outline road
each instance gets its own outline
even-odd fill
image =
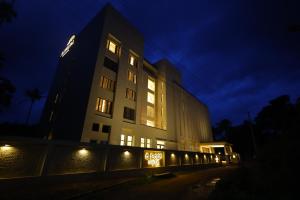
[[[186,199],[207,199],[208,195],[212,191],[214,187],[216,182],[223,178],[227,175],[233,172],[238,168],[235,166],[227,166],[229,167],[224,167],[202,170],[190,172],[181,173],[177,173],[174,177],[170,178],[159,178],[155,180],[142,180],[119,185],[118,186],[103,190],[95,191],[77,198],[75,199],[83,199],[81,200],[91,199],[141,199],[145,200],[150,199]]]

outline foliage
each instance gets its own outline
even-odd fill
[[[0,112],[11,105],[12,97],[16,90],[13,84],[8,80],[4,78],[0,77]]]
[[[218,183],[215,189],[210,196],[210,199],[216,200],[219,199],[297,199],[298,195],[297,180],[296,175],[298,171],[297,161],[300,156],[300,152],[298,147],[300,126],[300,97],[294,104],[290,102],[290,98],[286,95],[282,95],[270,101],[257,115],[255,119],[255,123],[246,122],[241,125],[232,127],[228,134],[231,141],[236,147],[236,151],[244,155],[253,153],[253,145],[251,145],[251,137],[249,125],[254,126],[255,138],[257,143],[260,147],[255,160],[244,162],[244,166],[236,174],[226,178]],[[247,145],[248,142],[248,147],[240,148]]]

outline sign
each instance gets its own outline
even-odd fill
[[[70,48],[74,45],[75,41],[75,35],[72,35],[67,44],[66,48],[62,51],[61,56],[62,57],[63,57],[69,52]]]
[[[164,152],[162,151],[155,151],[145,150],[144,153],[144,166],[147,167],[163,167],[164,165]]]

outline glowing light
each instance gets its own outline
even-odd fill
[[[232,158],[233,156],[233,160],[234,159],[237,157],[233,154]]]
[[[5,151],[8,150],[9,150],[13,147],[7,144],[6,144],[2,146],[1,145],[1,150]]]
[[[221,152],[218,152],[219,155],[221,155]]]
[[[87,156],[89,152],[89,151],[84,148],[83,148],[77,152],[80,154],[78,155],[83,156]]]
[[[189,157],[188,154],[185,154],[185,158],[187,159]]]
[[[162,166],[161,161],[163,161],[164,156],[164,152],[158,151],[145,151],[144,155],[144,159],[146,160],[148,165],[151,167],[158,167]]]
[[[66,48],[62,51],[61,56],[62,57],[63,57],[69,52],[70,48],[74,45],[75,41],[75,37],[77,36],[73,35],[72,35],[67,44]]]
[[[129,151],[125,151],[124,154],[127,158],[130,154],[130,152]]]
[[[219,160],[218,156],[217,155],[215,158],[215,160],[218,164]]]
[[[196,153],[195,158],[198,159],[198,154],[197,155]]]
[[[171,155],[171,158],[175,158],[175,154],[173,152]]]

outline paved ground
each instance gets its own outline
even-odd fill
[[[162,178],[127,178],[100,178],[92,180],[87,179],[83,180],[81,179],[74,181],[15,181],[6,183],[0,182],[0,200],[13,199],[44,199],[42,200],[53,199],[58,200],[63,199],[67,200],[76,199],[82,200],[91,199],[144,199],[142,200],[151,199],[206,199],[210,191],[214,188],[214,184],[221,178],[234,171],[237,167],[232,166],[230,167],[224,167],[201,170],[176,173],[174,177]]]
[[[144,199],[142,200],[153,199],[207,199],[208,195],[213,189],[217,181],[221,179],[225,176],[233,172],[238,167],[234,166],[226,167],[216,168],[198,171],[181,173],[177,173],[174,178],[162,178],[138,180],[132,181],[126,184],[123,184],[103,190],[97,190],[93,192],[86,194],[74,199],[84,199],[82,200],[91,199]]]

